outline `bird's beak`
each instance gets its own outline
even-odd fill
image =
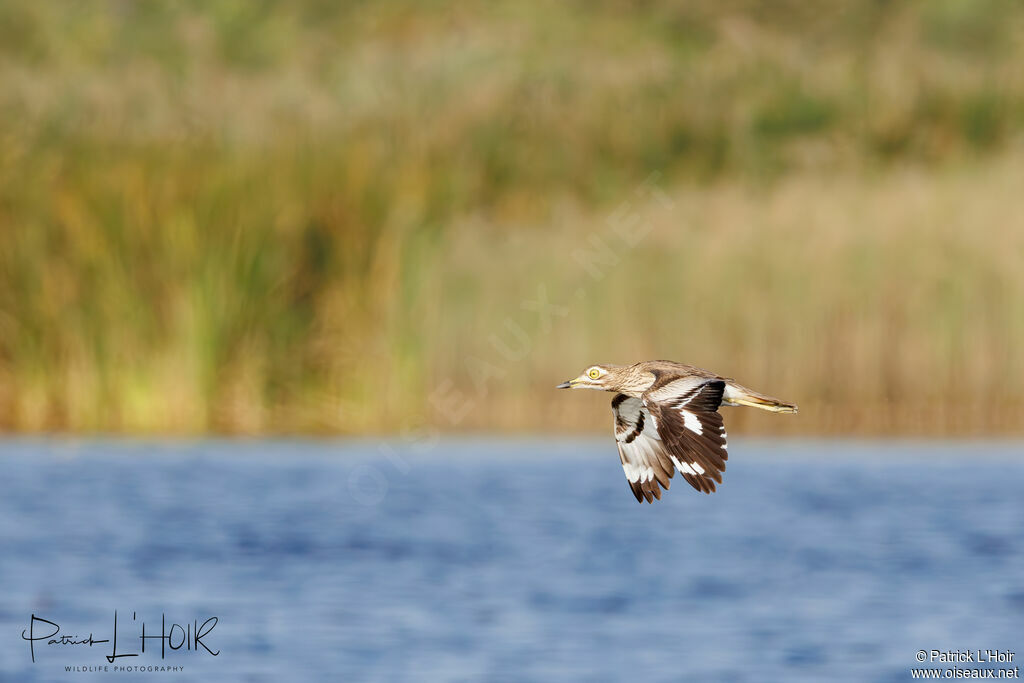
[[[556,386],[555,388],[561,389],[572,388],[573,382],[577,380],[570,380],[562,383]]]

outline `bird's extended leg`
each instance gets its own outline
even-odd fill
[[[723,394],[722,404],[729,406],[746,406],[778,413],[798,413],[798,405],[786,402],[776,398],[759,393],[733,382],[727,382]]]

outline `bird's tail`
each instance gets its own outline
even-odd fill
[[[746,406],[778,413],[797,413],[799,408],[796,404],[785,402],[779,399],[759,393],[735,383],[727,382],[723,395],[723,404],[733,406]]]

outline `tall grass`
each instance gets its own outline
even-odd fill
[[[700,363],[804,404],[800,430],[886,432],[1020,431],[1024,288],[1019,273],[1023,243],[1024,5],[1003,0],[894,3],[775,4],[769,12],[754,2],[416,3],[394,0],[366,4],[241,2],[41,3],[14,0],[0,4],[0,422],[4,429],[148,432],[367,432],[412,428],[549,430],[603,426],[589,401],[549,393],[547,388],[593,361],[668,357]],[[626,215],[651,229],[596,276],[573,255],[618,238],[608,225]],[[540,291],[563,308],[545,320],[529,307]],[[795,420],[754,421],[753,430],[794,429]],[[660,194],[636,191],[654,171]]]

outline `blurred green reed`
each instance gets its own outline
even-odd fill
[[[6,0],[0,12],[0,428],[21,431],[375,433],[415,429],[544,431],[608,427],[594,400],[549,389],[590,362],[667,357],[705,365],[803,405],[799,419],[735,415],[752,431],[896,433],[1021,432],[1024,327],[1024,5],[1010,0],[945,0],[909,2],[490,2],[37,2]],[[648,231],[595,278],[580,262],[579,253],[618,239],[608,226],[626,215]],[[541,293],[560,307],[545,319],[530,308]],[[654,172],[659,193],[637,192]]]

